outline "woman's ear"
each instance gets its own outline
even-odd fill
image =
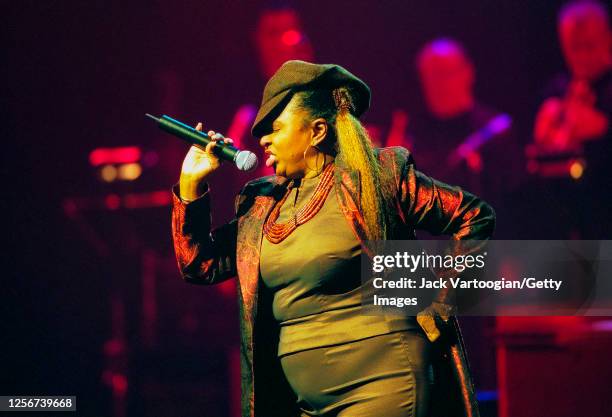
[[[319,144],[326,138],[328,131],[328,125],[327,121],[323,118],[317,118],[311,122],[312,137],[311,138],[311,145],[315,146]]]

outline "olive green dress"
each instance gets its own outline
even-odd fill
[[[263,238],[260,261],[260,269],[263,283],[273,291],[273,313],[280,326],[278,354],[287,379],[297,396],[302,416],[351,417],[382,415],[394,417],[425,416],[429,389],[429,344],[414,318],[373,311],[374,305],[362,305],[361,298],[365,287],[361,285],[360,268],[361,247],[358,240],[341,210],[336,195],[336,190],[332,189],[320,211],[309,221],[301,225],[282,242],[274,244]],[[320,177],[290,181],[289,195],[281,209],[278,222],[283,223],[310,200],[319,182]]]

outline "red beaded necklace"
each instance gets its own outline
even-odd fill
[[[284,223],[275,223],[279,217],[281,208],[284,203],[290,194],[290,190],[288,190],[281,200],[276,204],[265,223],[263,229],[266,238],[272,243],[276,244],[281,242],[287,237],[299,226],[314,217],[322,208],[325,201],[333,186],[333,163],[326,166],[321,174],[321,178],[311,198],[308,203],[295,213],[293,217]]]

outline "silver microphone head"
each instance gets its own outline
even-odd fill
[[[234,161],[235,165],[237,166],[239,170],[244,171],[251,171],[255,169],[258,165],[258,161],[257,157],[253,152],[247,151],[239,151],[236,155]]]

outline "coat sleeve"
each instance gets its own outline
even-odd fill
[[[400,179],[400,206],[406,222],[419,230],[425,230],[435,235],[451,235],[449,250],[453,255],[462,254],[469,248],[469,253],[477,251],[483,243],[491,237],[495,226],[495,213],[492,207],[481,199],[457,186],[452,186],[436,180],[417,170],[411,155],[407,154]],[[445,304],[453,304],[454,291],[450,290],[440,290],[433,301]],[[444,276],[443,270],[439,275]]]
[[[236,276],[236,256],[237,218],[211,231],[210,193],[207,185],[203,195],[194,201],[186,202],[179,197],[179,188],[176,184],[172,189],[173,198],[172,217],[172,236],[175,253],[180,273],[185,281],[197,284],[215,284]]]
[[[412,156],[408,155],[402,173],[400,188],[400,201],[403,212],[408,222],[414,225],[416,229],[425,230],[435,235],[451,235],[452,240],[488,240],[492,235],[495,224],[495,213],[492,207],[483,200],[457,186],[452,186],[432,178],[416,169]]]

